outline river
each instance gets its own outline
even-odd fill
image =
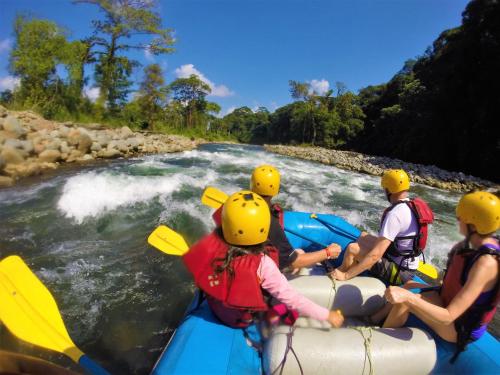
[[[189,276],[178,258],[165,255],[146,244],[147,235],[161,222],[182,233],[190,244],[212,229],[211,209],[199,203],[205,185],[213,185],[227,192],[248,188],[250,175],[255,166],[265,163],[275,165],[282,174],[282,188],[276,200],[289,210],[336,214],[365,230],[376,231],[380,215],[387,203],[380,187],[380,178],[342,170],[329,166],[269,153],[258,147],[252,146],[209,144],[192,151],[112,161],[106,164],[62,171],[57,175],[30,185],[21,185],[0,191],[0,258],[13,254],[19,254],[55,296],[71,337],[82,350],[115,374],[147,374],[181,318],[194,290]],[[454,210],[460,195],[416,184],[411,191],[428,201],[437,216],[431,230],[426,260],[440,267],[444,266],[449,248],[459,239]],[[45,352],[15,339],[0,324],[0,348],[41,356],[66,366],[72,366],[66,357]]]

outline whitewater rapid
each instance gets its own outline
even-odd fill
[[[250,173],[259,164],[272,164],[280,170],[282,178],[280,194],[276,198],[287,210],[336,214],[364,230],[374,233],[378,230],[380,216],[387,203],[380,187],[380,178],[338,169],[334,167],[269,153],[259,147],[234,145],[205,145],[196,150],[173,154],[145,156],[66,172],[35,185],[19,186],[0,191],[0,258],[12,254],[20,254],[55,296],[71,335],[80,346],[115,373],[147,373],[181,318],[193,292],[192,281],[178,258],[164,255],[148,245],[145,238],[160,223],[168,225],[182,234],[190,244],[213,228],[212,209],[201,204],[200,198],[204,188],[210,184],[228,193],[249,187]],[[442,268],[445,263],[446,255],[452,244],[461,238],[457,232],[454,208],[461,195],[414,184],[412,191],[428,201],[436,213],[436,221],[431,229],[426,259]],[[0,330],[0,347],[19,351],[19,344]],[[33,348],[27,346],[23,350],[31,354]]]

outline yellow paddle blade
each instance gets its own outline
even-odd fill
[[[148,238],[148,243],[159,250],[167,254],[172,255],[176,255],[181,256],[185,254],[189,249],[189,247],[182,236],[173,230],[164,225],[161,225],[152,232]]]
[[[83,353],[75,345],[70,338],[63,321],[55,300],[49,291],[29,268],[19,256],[10,256],[0,261],[0,318],[9,331],[20,339],[39,346],[65,354],[77,363]]]
[[[433,279],[437,279],[438,277],[438,273],[435,267],[428,263],[424,263],[421,261],[420,260],[419,265],[417,270],[423,274]]]
[[[211,207],[217,209],[223,204],[224,204],[228,197],[228,195],[222,191],[214,187],[208,186],[204,191],[202,196],[201,201],[203,204]]]

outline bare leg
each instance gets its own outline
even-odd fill
[[[381,321],[385,318],[387,317],[391,310],[393,305],[386,303],[380,310],[370,316],[370,320],[375,323],[377,323]],[[421,287],[427,287],[428,285],[426,284],[418,283],[414,281],[409,281],[402,286],[402,287],[406,289],[416,288]]]
[[[377,238],[377,237],[370,235],[363,231],[357,242],[350,243],[347,248],[341,266],[337,269],[342,272],[345,272],[351,267],[355,260],[358,261],[364,257],[373,247]]]
[[[385,328],[395,328],[403,326],[407,320],[410,312],[414,314],[437,333],[443,339],[450,342],[457,342],[457,333],[454,324],[445,325],[434,321],[425,317],[415,310],[412,310],[407,304],[395,304],[383,326]],[[439,306],[443,306],[441,298],[437,292],[428,292],[424,293],[419,297],[429,302]]]

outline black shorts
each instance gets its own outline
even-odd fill
[[[393,280],[397,273],[398,265],[384,257],[382,257],[378,262],[374,264],[370,270],[369,270],[372,275],[380,279],[389,286],[389,284],[396,285],[401,285],[414,278],[415,272],[414,270],[409,270],[403,267],[402,266],[395,282]]]

